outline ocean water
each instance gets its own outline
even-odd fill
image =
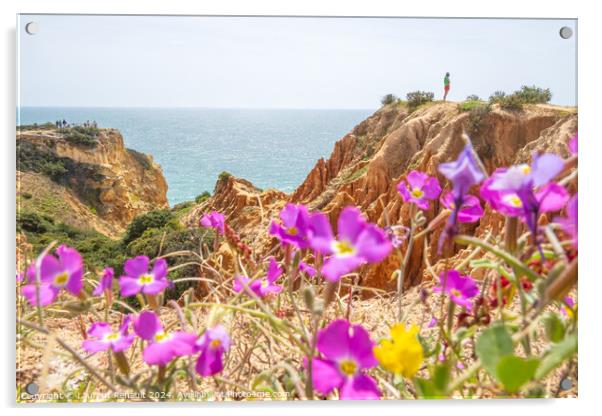
[[[334,143],[375,110],[370,109],[362,110],[289,110],[164,108],[72,108],[50,107],[22,107],[18,113],[17,123],[21,125],[50,122],[63,118],[72,123],[82,123],[87,120],[95,120],[99,126],[119,129],[123,135],[127,147],[149,154],[161,165],[168,184],[168,199],[171,205],[193,199],[204,191],[212,192],[219,173],[225,171],[249,180],[261,189],[274,188],[287,192],[294,190],[302,181],[319,158],[329,156]]]

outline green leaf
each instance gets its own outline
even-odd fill
[[[483,249],[493,254],[502,259],[516,271],[523,275],[527,276],[532,281],[536,281],[542,277],[540,276],[517,258],[509,253],[475,237],[463,235],[459,235],[454,238],[454,240],[457,244],[466,245],[474,245]]]
[[[536,370],[540,363],[539,359],[535,358],[527,359],[515,356],[504,356],[498,361],[496,372],[498,379],[509,393],[515,393],[519,391],[522,386],[534,377]]]
[[[438,394],[436,389],[432,381],[421,378],[416,377],[413,381],[417,392],[420,398],[429,399],[433,399],[438,398]]]
[[[548,353],[544,357],[535,375],[536,379],[541,379],[566,360],[572,357],[577,351],[577,334],[573,333],[566,338],[561,342],[553,346]]]
[[[476,346],[476,352],[484,367],[492,377],[496,377],[496,373],[498,362],[502,357],[512,355],[514,350],[512,340],[510,335],[504,326],[498,324],[490,327],[484,331],[477,341]]]
[[[560,318],[557,313],[549,313],[544,316],[543,320],[545,328],[545,332],[546,336],[550,341],[554,343],[558,343],[564,339],[565,331],[565,326],[563,322]]]
[[[445,395],[449,384],[451,373],[451,368],[448,362],[444,364],[441,364],[436,366],[433,371],[432,381],[434,386],[438,393],[441,393],[441,395]]]

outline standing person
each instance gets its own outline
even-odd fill
[[[446,101],[447,96],[450,89],[450,73],[448,72],[446,72],[444,79],[444,94],[443,101]]]

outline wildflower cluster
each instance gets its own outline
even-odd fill
[[[27,304],[19,326],[48,335],[46,320],[58,310],[70,316],[83,328],[80,342],[67,350],[99,382],[109,390],[170,391],[180,383],[212,389],[205,379],[214,376],[214,384],[261,391],[286,390],[293,398],[368,399],[393,398],[472,397],[488,391],[499,397],[540,395],[547,377],[563,365],[572,366],[576,350],[577,306],[574,289],[577,278],[577,214],[576,167],[553,153],[533,154],[532,164],[520,164],[486,172],[469,140],[455,159],[439,164],[435,172],[411,171],[395,184],[402,201],[410,206],[410,217],[390,224],[387,212],[373,222],[355,206],[344,207],[336,214],[310,210],[302,204],[287,203],[265,230],[271,244],[269,250],[258,253],[234,231],[223,214],[215,211],[202,215],[198,225],[216,234],[213,250],[170,255],[192,255],[200,275],[181,279],[209,285],[209,293],[203,297],[191,289],[180,300],[165,302],[165,291],[178,282],[170,277],[169,254],[152,259],[142,255],[126,260],[121,270],[87,271],[79,251],[64,245],[45,250],[17,277],[20,296]],[[395,261],[397,292],[382,298],[392,312],[386,322],[373,322],[353,312],[358,294],[365,294],[362,278],[369,271],[384,270]],[[405,276],[418,272],[409,265],[415,253],[432,282],[423,284],[418,299],[409,306],[402,303]],[[503,234],[479,237],[461,234],[465,223],[478,223],[487,211],[506,221]],[[543,352],[532,348],[538,326],[544,327],[548,347]],[[452,255],[433,266],[434,253],[441,253],[444,246]],[[96,354],[108,353],[108,364],[91,360]],[[577,137],[569,142],[570,151],[576,159]],[[410,318],[412,308],[419,311],[420,320]],[[287,353],[278,360],[271,356],[278,351]],[[245,384],[239,381],[260,368]],[[460,246],[467,247],[457,256]]]

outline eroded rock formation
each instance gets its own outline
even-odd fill
[[[111,237],[118,237],[136,215],[155,209],[169,207],[166,196],[167,185],[160,166],[153,161],[152,157],[126,148],[121,134],[116,129],[100,129],[95,145],[77,144],[66,140],[61,132],[55,129],[30,129],[17,132],[17,184],[18,208],[20,212],[30,211],[48,215],[65,223],[82,228],[91,228]]]
[[[438,164],[455,159],[464,146],[463,133],[468,134],[488,173],[499,167],[530,160],[532,152],[553,151],[563,156],[568,157],[566,144],[577,130],[577,110],[547,105],[528,105],[521,111],[507,112],[495,106],[487,112],[461,112],[455,103],[433,103],[419,108],[410,114],[405,106],[394,104],[383,107],[337,142],[329,158],[319,160],[301,185],[289,196],[273,190],[260,192],[245,180],[230,178],[217,184],[214,196],[191,214],[189,224],[196,223],[201,214],[211,207],[224,213],[228,220],[257,251],[267,253],[275,243],[265,232],[269,223],[286,201],[305,204],[311,209],[319,209],[326,213],[334,224],[340,211],[347,205],[358,205],[370,220],[384,226],[387,222],[409,224],[410,205],[403,202],[395,187],[410,170],[418,169],[438,177],[444,189],[450,186],[437,170]],[[399,264],[399,257],[393,255],[377,266],[363,266],[363,285],[384,288],[393,288],[392,273]],[[423,259],[423,241],[417,240],[412,254],[406,284],[413,285],[425,278]],[[479,223],[465,226],[465,231],[481,235],[490,230],[498,233],[502,225],[502,218],[488,209]],[[428,259],[439,268],[445,263],[444,259],[458,252],[459,247],[451,247],[437,257],[436,244],[430,244]],[[434,201],[425,215],[429,221],[440,211],[439,201]],[[435,242],[439,235],[435,233],[430,238]]]

